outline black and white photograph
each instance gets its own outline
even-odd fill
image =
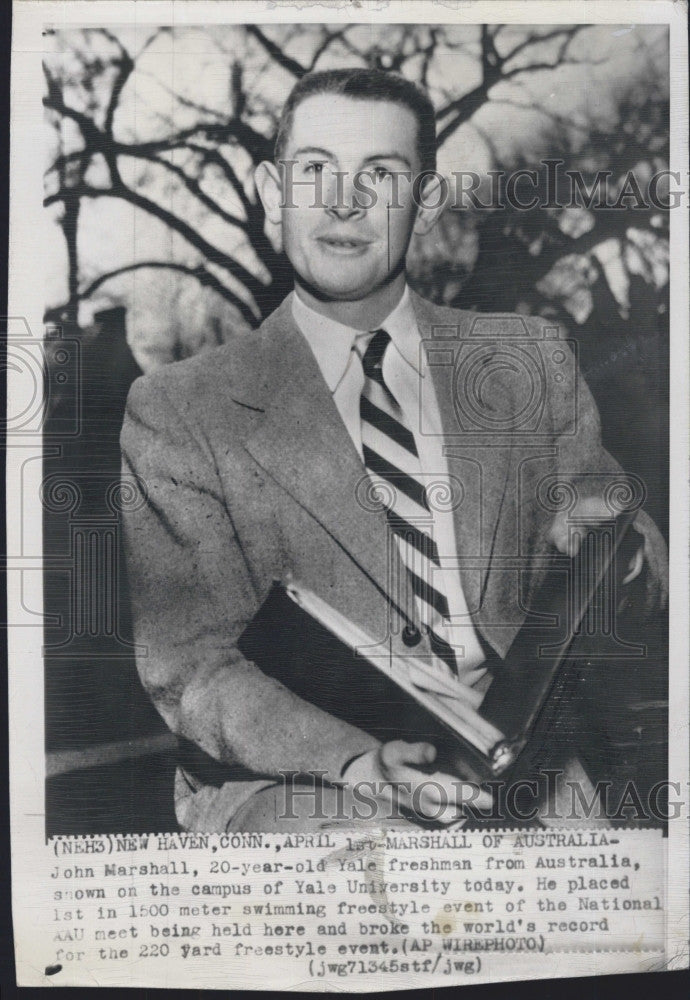
[[[8,554],[15,948],[23,985],[274,987],[358,991],[679,968],[687,966],[687,441],[687,81],[679,6],[636,4],[633,24],[618,3],[576,5],[525,3],[519,16],[500,5],[359,4],[349,10],[285,4],[175,4],[167,20],[133,3],[111,3],[88,18],[79,4],[15,3],[8,408],[10,524]],[[31,906],[45,906],[46,917],[30,945]]]

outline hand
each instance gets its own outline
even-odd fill
[[[632,526],[636,532],[642,536],[644,540],[637,553],[640,563],[647,567],[646,592],[646,610],[651,611],[658,609],[665,610],[668,604],[669,584],[668,549],[663,536],[654,522],[645,511],[639,511]],[[635,578],[640,571],[634,572],[636,568],[631,565],[629,574],[624,581],[624,584]]]
[[[436,759],[436,750],[433,745],[425,742],[411,743],[397,740],[388,742],[356,759],[347,769],[344,776],[348,782],[364,781],[374,782],[380,798],[388,803],[395,802],[397,806],[422,818],[446,824],[456,821],[463,816],[463,806],[473,804],[482,809],[491,809],[493,797],[474,782],[438,771],[431,771],[430,767]]]
[[[611,519],[611,510],[602,499],[595,497],[586,497],[578,501],[574,508],[561,511],[554,517],[552,524],[547,534],[547,540],[557,548],[562,553],[571,557],[576,555],[580,547],[581,539],[579,532],[571,532],[570,527],[575,519],[582,524],[595,525]]]
[[[668,553],[664,539],[651,518],[643,511],[638,511],[632,526],[636,532],[642,535],[644,540],[628,565],[628,571],[622,582],[625,586],[637,578],[645,565],[647,569],[646,594],[646,611],[665,610],[667,605],[669,580],[668,573]],[[572,557],[577,554],[581,540],[578,534],[569,532],[569,521],[574,517],[586,524],[597,524],[610,519],[611,511],[601,498],[590,497],[579,500],[574,510],[558,512],[547,534],[547,539],[561,552]]]

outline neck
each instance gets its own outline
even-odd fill
[[[395,308],[404,293],[406,281],[404,272],[400,272],[393,281],[378,289],[364,299],[352,301],[330,300],[320,298],[299,281],[295,281],[295,292],[301,300],[316,312],[346,326],[361,330],[371,330],[377,328]]]

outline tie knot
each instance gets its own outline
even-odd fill
[[[378,382],[383,384],[382,367],[383,357],[391,339],[389,334],[383,329],[377,329],[374,333],[362,358],[362,364],[365,376]]]

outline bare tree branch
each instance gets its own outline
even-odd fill
[[[216,148],[212,148],[188,142],[184,147],[200,155],[203,165],[212,164],[219,168],[226,180],[230,183],[241,202],[245,213],[250,216],[255,207],[247,195],[243,185],[232,166]]]
[[[425,89],[428,85],[428,76],[431,60],[436,51],[439,40],[439,29],[436,27],[431,27],[429,31],[429,41],[426,47],[420,51],[423,56],[420,76],[421,84]]]
[[[307,73],[307,68],[291,57],[286,54],[283,49],[263,33],[257,25],[249,24],[246,28],[247,33],[254,37],[263,47],[266,51],[281,67],[285,69],[294,76],[300,78]]]
[[[211,122],[201,122],[174,134],[164,139],[151,139],[145,142],[133,143],[127,148],[134,151],[133,156],[139,153],[159,153],[185,145],[196,136],[206,139],[210,142],[230,142],[233,138],[243,145],[237,131],[237,122],[233,120],[225,123]],[[245,126],[251,130],[251,143],[261,147],[261,160],[271,159],[273,155],[273,143],[259,132],[255,132],[250,126]],[[245,131],[241,130],[241,134],[245,138]]]
[[[255,275],[235,259],[208,242],[187,223],[157,203],[121,184],[108,189],[93,188],[83,183],[79,187],[57,192],[44,199],[44,206],[48,206],[67,197],[80,197],[84,198],[107,197],[117,198],[143,210],[166,224],[169,228],[178,233],[191,245],[198,250],[211,262],[225,269],[230,275],[243,284],[253,296],[260,295],[265,286]]]
[[[479,63],[479,83],[466,93],[447,91],[436,80],[438,138],[441,145],[465,122],[476,128],[475,115],[488,101],[536,114],[545,146],[585,158],[588,172],[599,161],[622,176],[624,162],[656,163],[665,150],[652,142],[663,136],[664,110],[658,94],[650,106],[638,93],[624,92],[631,102],[610,113],[604,122],[587,122],[580,113],[572,120],[538,104],[522,87],[532,73],[556,71],[560,66],[597,64],[584,53],[576,59],[574,41],[589,25],[546,25],[538,31],[486,25],[459,34],[440,26],[399,26],[387,33],[360,34],[350,23],[337,26],[295,26],[277,29],[251,25],[231,31],[232,47],[226,34],[213,35],[216,46],[225,53],[229,72],[227,109],[223,96],[219,111],[176,92],[159,79],[160,88],[175,98],[175,107],[189,109],[192,127],[183,128],[156,108],[162,139],[116,143],[111,132],[132,69],[148,74],[148,66],[138,69],[138,59],[166,27],[153,32],[133,58],[109,29],[91,28],[109,42],[94,49],[87,37],[72,49],[82,64],[82,74],[63,79],[63,71],[45,69],[48,90],[43,104],[61,120],[68,117],[78,128],[64,130],[71,143],[50,165],[47,204],[61,203],[60,226],[70,210],[77,219],[80,198],[115,197],[147,212],[194,247],[201,261],[198,267],[155,261],[137,263],[95,279],[78,294],[86,298],[111,277],[144,267],[171,269],[213,287],[254,326],[258,313],[273,307],[286,292],[290,276],[285,257],[275,250],[266,234],[263,208],[248,186],[250,165],[272,158],[279,103],[270,84],[264,85],[279,66],[297,80],[323,62],[326,52],[349,53],[351,63],[397,69],[412,66],[423,83],[434,79],[435,58],[461,49]],[[479,236],[487,242],[486,259],[475,273],[475,290],[482,299],[497,239],[507,232],[509,252],[526,258],[513,275],[515,286],[530,288],[566,255],[590,256],[593,247],[605,239],[623,239],[632,222],[627,212],[597,213],[596,225],[588,233],[561,232],[558,216],[535,212],[513,217],[482,216]],[[126,185],[117,172],[124,156],[158,166],[198,204],[201,221],[167,209],[155,184],[149,187],[143,179]],[[202,238],[204,209],[237,230],[237,245],[228,254]],[[260,65],[249,86],[243,76],[245,55],[239,42],[250,48],[251,61]],[[102,157],[111,174],[87,185],[83,179],[92,163],[101,168]],[[67,307],[73,310],[79,284],[72,270]],[[651,220],[636,210],[633,225],[652,231]],[[608,117],[616,116],[626,128],[610,128]],[[304,55],[303,63],[286,53],[286,49]],[[478,130],[490,147],[492,137]],[[246,252],[251,268],[241,265]],[[70,98],[75,86],[80,97]],[[505,91],[494,89],[506,81]],[[166,183],[158,170],[155,179]],[[587,140],[575,139],[575,130]]]
[[[134,68],[135,64],[129,53],[119,39],[107,28],[94,29],[118,48],[120,55],[119,59],[112,61],[119,68],[112,87],[105,114],[103,130],[107,135],[112,135],[112,131],[114,116],[122,92]]]
[[[565,128],[572,129],[586,135],[591,134],[591,128],[580,122],[575,121],[573,118],[566,118],[550,110],[535,102],[522,102],[506,98],[497,98],[492,100],[492,105],[510,107],[517,110],[530,111],[537,113],[557,125]]]
[[[572,59],[560,58],[553,62],[544,61],[531,63],[527,66],[514,68],[513,70],[505,71],[502,75],[502,80],[508,80],[525,73],[540,71],[551,71],[567,65],[578,66],[593,66],[605,64],[609,59],[603,57],[600,59]]]
[[[139,58],[153,43],[161,35],[167,33],[173,34],[173,28],[170,26],[159,26],[152,33],[144,43],[139,51],[134,58],[135,58],[135,63]]]
[[[208,164],[216,165],[230,184],[240,200],[245,213],[249,215],[256,207],[247,196],[244,186],[231,165],[216,148],[201,145],[187,141],[173,147],[161,146],[157,151],[161,153],[172,152],[176,149],[185,149],[200,155],[202,162],[202,167]],[[150,162],[161,165],[177,173],[181,169],[156,154],[156,144],[129,144],[113,142],[112,149],[117,155],[137,159],[144,159]],[[59,172],[71,164],[89,159],[100,150],[94,149],[83,149],[67,154],[60,154],[47,169],[45,173]],[[244,225],[244,220],[229,215],[225,220],[233,224]],[[193,184],[194,180],[186,176],[186,180]],[[223,214],[223,209],[218,206],[217,210]]]
[[[111,194],[156,217],[182,236],[211,262],[223,268],[237,280],[243,284],[252,295],[260,295],[264,288],[263,284],[254,274],[232,257],[209,243],[187,223],[152,200],[124,186],[112,190]]]
[[[487,98],[487,85],[482,83],[447,106],[437,113],[437,120],[442,120],[452,114],[453,118],[438,131],[437,140],[439,147],[446,141],[448,137],[456,131],[459,126],[470,119],[474,114],[485,102]]]
[[[82,161],[81,165],[82,169],[86,166],[86,161],[90,159],[93,154],[92,150],[88,148],[84,148],[68,154],[60,154],[55,159],[46,169],[46,175],[56,172],[61,172],[71,165]]]
[[[246,123],[233,119],[223,123],[199,123],[163,139],[130,144],[126,147],[132,155],[169,151],[188,144],[195,137],[200,137],[210,141],[221,143],[229,143],[233,140],[245,148],[255,162],[273,158],[273,141],[255,130]]]
[[[184,107],[207,116],[215,117],[219,123],[223,123],[227,121],[227,115],[223,113],[184,96],[161,80],[156,74],[150,71],[139,70],[137,74],[153,79],[160,88]]]
[[[202,157],[202,168],[206,163],[218,165],[240,199],[246,218],[242,219],[229,213],[205,193],[196,179],[192,178],[181,168],[160,157],[148,153],[132,152],[132,147],[116,146],[118,153],[125,155],[141,156],[150,162],[164,167],[179,176],[189,191],[193,194],[211,211],[217,214],[228,223],[241,229],[247,238],[259,261],[271,273],[283,260],[283,256],[275,251],[264,231],[264,213],[260,202],[253,203],[248,197],[240,180],[230,164],[217,150],[195,144],[188,143],[182,148],[191,150]]]
[[[566,43],[568,44],[583,30],[589,26],[585,24],[581,24],[568,28],[559,27],[543,34],[532,34],[516,45],[508,52],[502,55],[502,60],[505,64],[510,61],[517,55],[529,47],[536,44],[545,43],[559,37],[566,36]]]
[[[124,274],[129,273],[142,269],[159,269],[170,270],[184,274],[194,278],[203,286],[211,288],[236,308],[251,326],[255,326],[257,317],[245,302],[222,283],[215,275],[202,265],[192,267],[173,262],[151,260],[133,263],[103,274],[96,278],[85,288],[76,294],[75,299],[80,300],[87,299],[100,287],[108,281]],[[55,307],[47,311],[45,319],[56,317],[69,307],[69,303],[64,306]]]
[[[452,116],[438,133],[438,145],[442,145],[459,126],[469,120],[488,99],[494,86],[501,82],[514,79],[522,74],[544,70],[554,70],[564,65],[596,65],[606,60],[566,59],[567,50],[573,40],[587,25],[556,29],[543,35],[533,35],[514,46],[507,55],[502,56],[496,46],[496,40],[503,25],[492,32],[487,24],[481,26],[481,50],[482,82],[473,89],[437,111],[437,122],[444,121]],[[510,69],[504,68],[517,54],[536,44],[557,38],[561,38],[561,43],[553,60],[532,61]]]
[[[326,29],[322,42],[316,49],[312,55],[308,69],[309,72],[313,71],[321,56],[337,41],[343,40],[346,33],[350,26],[349,24],[335,31],[331,32]]]
[[[43,105],[47,108],[56,112],[64,117],[72,119],[79,127],[86,142],[96,145],[101,143],[102,133],[93,120],[86,114],[65,104],[63,97],[58,84],[48,68],[44,62],[43,67],[44,75],[46,79],[48,90],[47,96],[43,98]]]
[[[205,135],[207,139],[217,141],[227,141],[234,139],[248,151],[256,163],[273,157],[273,142],[261,133],[252,128],[248,123],[234,117],[228,121],[206,123],[201,122],[163,140],[139,144],[142,149],[156,152],[165,149],[171,149],[184,143],[195,135]],[[104,134],[88,115],[73,108],[65,103],[57,82],[44,64],[43,69],[48,87],[48,94],[43,100],[44,106],[74,120],[81,130],[86,142],[100,149],[104,140]]]
[[[188,191],[193,195],[210,211],[217,215],[227,223],[244,231],[246,228],[247,220],[228,212],[202,189],[200,183],[194,178],[189,176],[183,168],[161,157],[151,157],[146,158],[148,162],[161,166],[174,175],[179,178]]]

